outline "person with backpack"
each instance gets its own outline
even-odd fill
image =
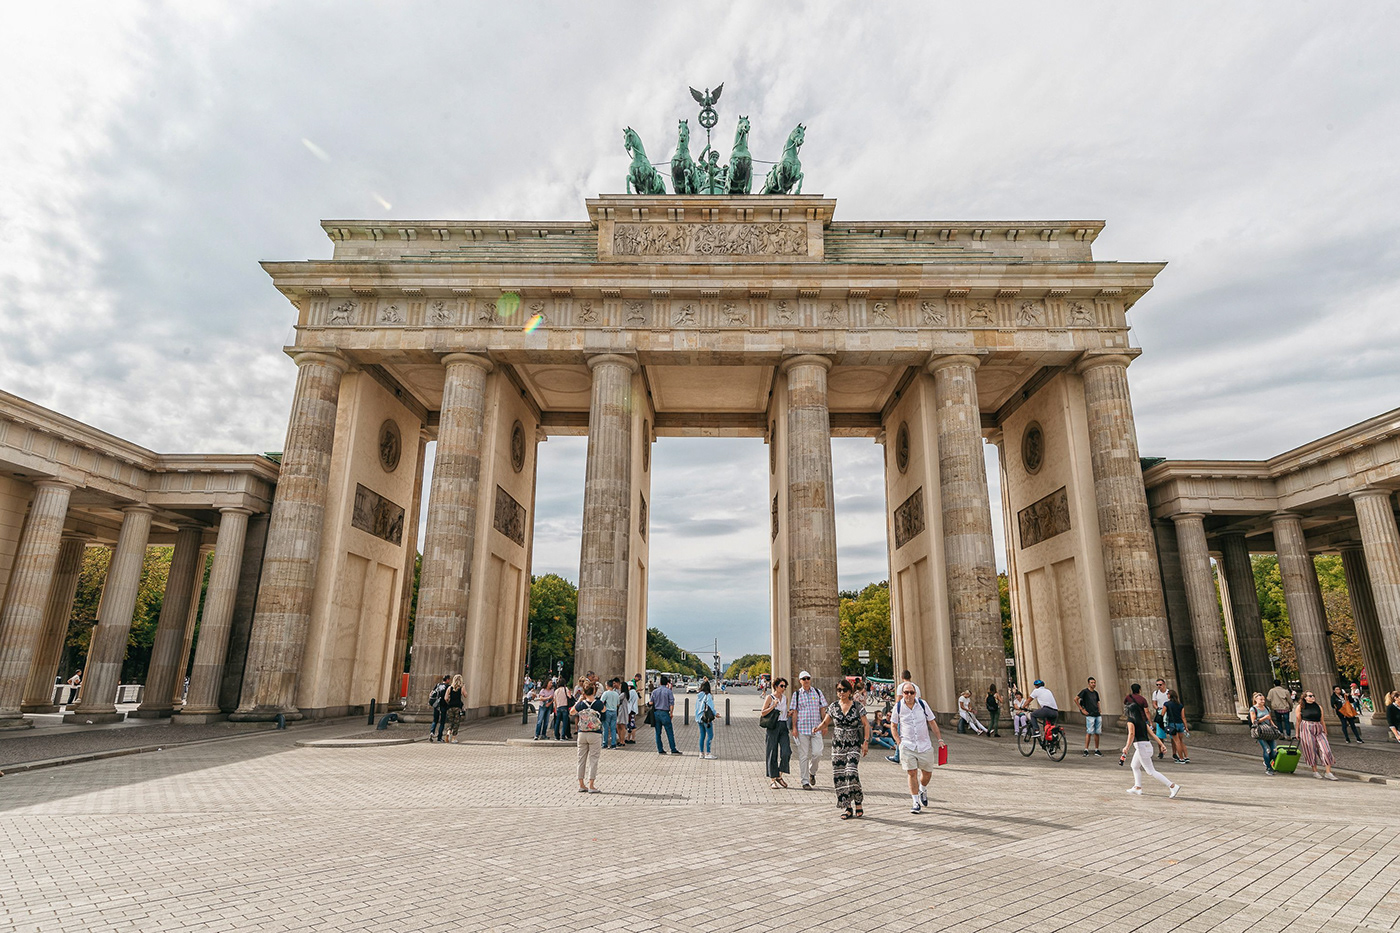
[[[1267,774],[1275,775],[1274,763],[1277,753],[1277,741],[1281,733],[1267,704],[1265,694],[1256,691],[1252,698],[1252,704],[1249,709],[1250,729],[1252,737],[1256,739],[1262,751]]]
[[[1002,699],[996,683],[989,684],[985,702],[985,706],[989,716],[989,722],[988,727],[990,735],[994,737],[1000,737],[999,728],[1002,705]]]
[[[811,791],[815,785],[818,767],[823,753],[823,731],[819,725],[826,713],[827,702],[821,690],[812,685],[810,673],[804,670],[799,675],[799,688],[793,692],[790,708],[789,724],[793,742],[797,746],[802,789]]]
[[[444,674],[432,690],[428,702],[433,714],[432,724],[429,730],[428,737],[430,742],[441,742],[443,737],[443,731],[446,725],[447,713],[443,700],[448,688],[450,676]]]
[[[455,743],[458,731],[465,714],[463,680],[462,675],[457,674],[452,677],[450,685],[443,696],[442,705],[446,711],[446,728],[447,736],[446,741]],[[444,741],[440,733],[439,741]]]
[[[701,759],[716,760],[716,756],[712,755],[712,747],[714,731],[713,724],[717,717],[717,711],[712,694],[711,685],[707,679],[700,683],[696,706],[696,721],[699,731],[699,743],[700,755]]]
[[[585,678],[578,699],[570,712],[576,723],[577,741],[577,776],[580,793],[600,793],[595,784],[598,764],[601,757],[602,739],[602,717],[606,707],[596,695],[598,686]]]
[[[890,723],[899,751],[899,763],[907,772],[909,789],[912,800],[911,813],[920,813],[928,803],[926,789],[937,761],[930,730],[941,748],[945,745],[935,715],[926,702],[917,696],[917,688],[908,680],[901,685],[902,699],[892,708]]]

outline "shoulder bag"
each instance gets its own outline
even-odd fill
[[[767,712],[761,715],[759,721],[760,726],[765,729],[772,729],[777,728],[779,721],[779,713],[778,702],[775,702],[772,708]]]

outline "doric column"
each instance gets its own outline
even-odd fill
[[[207,558],[214,548],[202,545],[193,569],[192,593],[184,625],[182,644],[176,669],[176,676],[172,681],[171,708],[177,710],[183,706],[184,692],[184,677],[189,671],[194,636],[198,623],[200,611],[201,592],[204,581],[204,572],[208,563]]]
[[[1395,687],[1394,673],[1386,655],[1364,551],[1359,545],[1341,548],[1343,568],[1359,644],[1373,702],[1372,723],[1384,725],[1387,721],[1384,709],[1384,695]]]
[[[637,369],[637,362],[629,356],[608,354],[589,357],[588,364],[593,373],[586,469],[576,637],[575,677],[591,670],[604,678],[623,670],[626,660],[631,500],[632,375]]]
[[[30,670],[44,630],[45,615],[59,555],[63,526],[71,493],[75,487],[61,482],[43,480],[35,483],[35,492],[14,559],[3,606],[0,610],[0,728],[26,728],[33,724],[22,716],[21,705],[29,682]]]
[[[973,356],[940,356],[927,366],[934,380],[939,478],[944,553],[950,612],[955,693],[970,688],[976,697],[984,696],[989,683],[1000,683],[1006,676],[1005,655],[996,578],[995,552],[975,372],[980,360]]]
[[[53,701],[57,671],[67,634],[74,600],[81,573],[86,545],[89,539],[85,536],[64,534],[61,539],[56,567],[45,611],[43,631],[37,654],[31,664],[30,673],[21,708],[25,713],[52,713],[58,710]]]
[[[425,533],[417,615],[415,621],[409,693],[402,718],[410,722],[432,719],[427,701],[432,685],[444,674],[462,673],[466,623],[473,563],[481,466],[486,378],[493,364],[484,356],[456,352],[443,358],[446,374]]]
[[[789,626],[793,677],[804,667],[828,696],[834,696],[835,685],[841,674],[839,634],[839,607],[830,424],[826,379],[833,362],[824,356],[804,355],[785,360],[781,367],[787,378],[786,436],[787,440],[787,505]]]
[[[241,569],[245,537],[250,511],[242,508],[223,508],[221,515],[199,637],[196,646],[186,703],[173,721],[186,724],[208,722],[224,718],[218,704],[218,700]]]
[[[1177,687],[1189,721],[1199,721],[1203,711],[1189,606],[1187,600],[1175,525],[1168,519],[1153,520],[1153,532],[1158,554],[1159,571],[1161,575],[1164,598],[1177,674]]]
[[[1215,584],[1210,565],[1210,556],[1201,513],[1187,513],[1171,516],[1176,526],[1182,570],[1191,620],[1203,709],[1202,720],[1208,723],[1238,723],[1229,654],[1225,641]]]
[[[302,718],[295,706],[295,692],[308,629],[324,522],[340,385],[347,364],[337,356],[306,351],[295,356],[299,370],[271,516],[258,599],[249,645],[239,709],[229,718],[244,721],[272,720],[281,714],[293,720]]]
[[[1300,515],[1288,512],[1280,512],[1270,516],[1300,678],[1304,688],[1313,691],[1321,701],[1330,694],[1336,679],[1335,657],[1328,633],[1326,616],[1314,562],[1307,548]]]
[[[1224,534],[1218,539],[1221,556],[1220,569],[1224,577],[1228,594],[1235,640],[1245,681],[1243,685],[1246,703],[1253,692],[1267,693],[1272,685],[1273,671],[1268,652],[1248,545],[1244,534]]]
[[[1108,606],[1121,684],[1150,683],[1158,677],[1171,675],[1175,668],[1138,451],[1126,373],[1128,355],[1108,354],[1086,358],[1078,366],[1083,378],[1096,509],[1103,557]]]
[[[125,716],[115,710],[115,700],[126,652],[154,510],[145,506],[131,506],[123,510],[124,517],[109,567],[100,604],[97,623],[92,632],[78,706],[64,716],[64,721],[85,724],[119,721]]]
[[[1400,533],[1392,507],[1390,490],[1368,488],[1351,494],[1357,514],[1381,641],[1390,671],[1400,674]]]
[[[185,628],[194,591],[194,576],[200,553],[204,527],[196,525],[180,525],[178,529],[155,635],[142,704],[131,715],[138,718],[159,718],[171,715],[173,711],[171,698],[175,681],[183,672]]]

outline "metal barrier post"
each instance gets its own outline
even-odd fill
[[[377,703],[375,698],[371,698],[369,705],[368,725],[374,725]]]
[[[726,696],[725,701],[725,726],[730,726],[731,722],[730,698]]]
[[[690,707],[689,698],[685,696],[684,702],[683,724],[688,726],[690,715]]]

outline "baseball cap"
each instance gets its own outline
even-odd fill
[[[799,680],[804,679],[808,679],[811,677],[810,673],[804,670],[805,671],[801,671],[798,677]]]
[[[1038,686],[1036,687],[1044,686],[1044,681],[1038,679],[1033,682],[1033,686]]]

